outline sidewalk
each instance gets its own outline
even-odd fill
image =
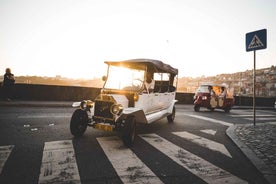
[[[258,124],[254,127],[253,125],[245,124],[240,124],[234,125],[228,128],[226,132],[227,134],[246,156],[255,166],[263,175],[270,184],[276,184],[276,122],[266,123]]]
[[[268,123],[256,124],[255,128],[252,124],[237,124],[232,126],[227,129],[226,133],[241,150],[246,156],[255,166],[263,175],[270,184],[276,184],[276,122],[271,122]],[[1,100],[0,103],[0,108],[4,106],[43,107],[72,107],[73,102],[67,101],[6,101]],[[235,109],[246,109],[252,107],[245,107],[235,106]]]

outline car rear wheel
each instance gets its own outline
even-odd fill
[[[87,128],[88,121],[88,117],[86,112],[80,109],[76,109],[71,118],[70,124],[70,128],[71,134],[77,137],[79,137],[83,135]]]
[[[135,117],[131,116],[127,117],[126,120],[125,125],[122,137],[123,141],[125,145],[125,146],[129,147],[133,146],[135,140],[136,134],[136,121]]]
[[[172,114],[171,114],[168,116],[167,117],[168,123],[172,123],[174,121],[175,117],[175,105],[173,108]]]

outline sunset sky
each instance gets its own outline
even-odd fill
[[[204,75],[209,76],[224,73],[231,73],[253,69],[253,52],[246,52],[245,45],[245,34],[256,30],[267,29],[267,49],[257,51],[256,64],[258,69],[276,65],[276,0],[270,0],[147,0],[7,0],[0,0],[0,71],[3,75],[6,67],[10,67],[15,76],[23,75],[52,76],[60,75],[64,77],[77,78],[88,78],[100,77],[105,74],[106,66],[103,62],[107,60],[123,60],[137,58],[148,58],[160,60],[174,67],[179,68],[179,77],[188,76],[195,77]]]

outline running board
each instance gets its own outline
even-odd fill
[[[146,116],[147,122],[150,123],[154,122],[168,116],[169,115],[171,114],[167,111],[169,110],[167,109],[163,110],[162,110],[158,112],[157,112],[147,115]]]

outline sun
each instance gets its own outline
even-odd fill
[[[105,88],[116,89],[125,89],[127,88],[136,86],[137,88],[141,87],[144,79],[144,75],[145,71],[143,70],[139,70],[121,67],[122,66],[110,66],[109,68],[108,77],[107,81],[105,85]]]

